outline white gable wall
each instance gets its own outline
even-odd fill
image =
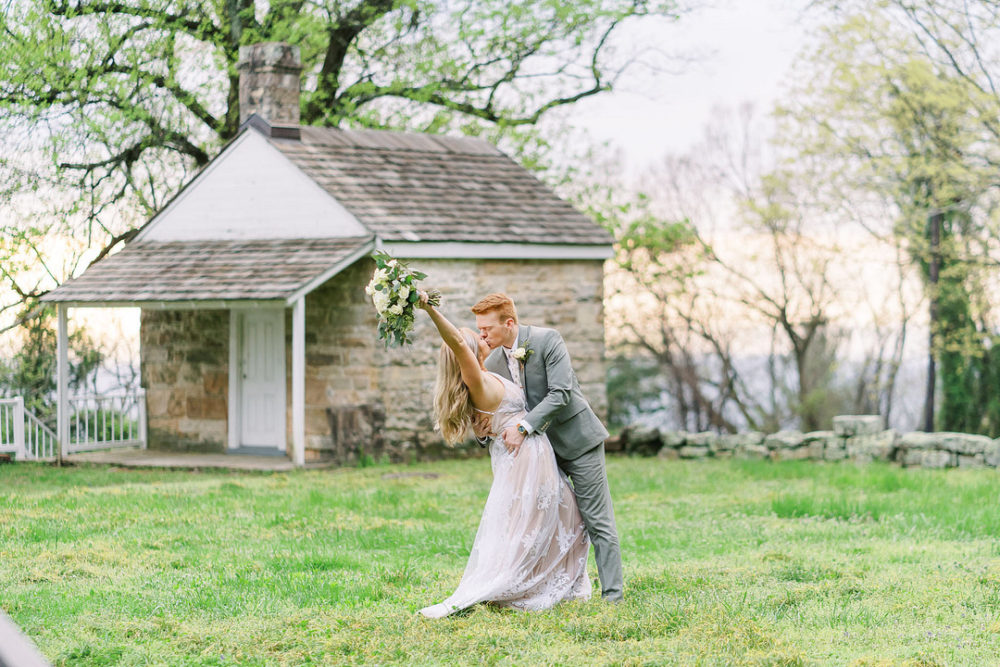
[[[357,219],[255,130],[248,130],[231,144],[137,235],[137,241],[241,240],[261,239],[318,238],[361,236],[369,233]]]

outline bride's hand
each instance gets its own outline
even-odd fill
[[[423,290],[417,290],[418,295],[419,299],[416,305],[421,308],[425,310],[429,310],[428,299],[429,301],[429,296],[427,292]]]

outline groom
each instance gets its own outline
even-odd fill
[[[492,350],[485,363],[486,368],[518,383],[524,389],[529,411],[520,423],[507,428],[502,435],[506,447],[515,454],[527,436],[535,432],[547,434],[556,456],[557,464],[571,480],[579,509],[593,545],[604,599],[617,602],[623,597],[623,578],[619,544],[605,466],[604,441],[609,434],[583,396],[562,337],[553,329],[519,325],[514,302],[505,294],[490,294],[471,307],[482,337]]]

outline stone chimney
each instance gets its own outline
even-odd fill
[[[300,119],[300,75],[302,68],[299,48],[282,42],[269,42],[240,47],[238,60],[240,121],[242,125],[250,115],[255,113],[272,126],[298,126]]]

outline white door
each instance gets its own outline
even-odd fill
[[[240,385],[241,389],[239,445],[243,447],[272,447],[285,451],[285,389],[286,385],[285,364],[284,310],[256,310],[240,313]]]

